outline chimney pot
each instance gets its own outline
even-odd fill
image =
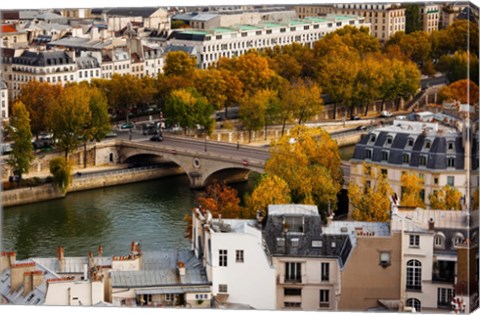
[[[429,231],[433,231],[434,229],[434,222],[433,218],[430,218],[428,222],[428,227]]]

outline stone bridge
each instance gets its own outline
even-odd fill
[[[108,163],[130,163],[147,159],[165,163],[172,162],[182,168],[188,177],[192,188],[201,188],[217,177],[230,182],[246,180],[250,172],[264,173],[264,165],[269,155],[268,150],[243,146],[238,148],[236,145],[201,141],[193,139],[176,138],[166,138],[164,142],[153,142],[149,141],[135,142],[123,140],[110,141],[96,147],[96,159],[99,164],[103,160]]]

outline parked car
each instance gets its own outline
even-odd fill
[[[106,138],[113,138],[118,136],[118,134],[114,132],[110,132],[106,134],[105,137]]]
[[[153,135],[150,139],[152,141],[160,142],[163,141],[163,135],[159,134],[157,134]]]
[[[357,127],[356,126],[356,130],[361,130],[362,131],[367,130],[367,126],[362,125]]]
[[[120,128],[123,129],[132,129],[134,126],[135,125],[131,122],[127,123],[122,124]]]
[[[380,115],[382,117],[391,117],[392,115],[392,113],[388,111],[382,111]]]
[[[360,120],[360,117],[357,115],[355,115],[351,117],[351,120]]]

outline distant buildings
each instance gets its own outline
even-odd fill
[[[347,25],[358,27],[363,26],[370,27],[363,17],[336,15],[330,15],[322,18],[316,17],[312,17],[300,20],[291,20],[287,23],[274,23],[264,22],[254,25],[240,25],[233,27],[222,27],[205,30],[192,29],[174,30],[168,38],[168,42],[174,45],[193,47],[199,52],[200,56],[198,63],[199,68],[204,69],[216,63],[221,57],[225,57],[229,58],[242,55],[252,49],[260,50],[277,46],[282,46],[297,43],[312,47],[314,42],[320,39],[328,33],[332,32]]]
[[[315,17],[321,17],[327,14],[350,15],[360,16],[364,18],[366,23],[370,24],[370,34],[375,37],[384,42],[397,32],[401,31],[405,31],[405,9],[396,4],[367,4],[353,3],[351,4],[315,5],[300,5],[295,7],[297,14],[300,18]]]
[[[478,174],[467,172],[467,169],[478,171],[478,131],[473,131],[471,138],[467,141],[465,131],[465,121],[457,117],[439,113],[422,112],[409,115],[416,120],[399,119],[393,120],[393,125],[377,128],[361,138],[355,149],[354,155],[350,162],[351,166],[350,181],[359,183],[364,174],[363,163],[379,168],[396,194],[402,199],[402,187],[401,178],[403,173],[412,171],[422,179],[425,184],[420,196],[428,208],[429,205],[428,196],[437,192],[446,185],[457,188],[463,194],[462,203],[467,209],[470,204],[470,189],[477,187],[478,179]]]
[[[441,12],[441,6],[436,4],[424,3],[426,4],[419,4],[420,16],[420,21],[423,27],[423,30],[429,33],[439,29],[440,20]]]

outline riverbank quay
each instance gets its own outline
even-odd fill
[[[64,192],[56,187],[52,184],[46,184],[34,187],[27,187],[9,190],[1,192],[2,202],[2,207],[5,208],[56,199],[64,198],[70,193],[119,185],[144,181],[179,175],[184,173],[182,169],[178,167],[149,166],[145,167],[132,168],[94,167],[83,169],[81,173],[74,173],[71,186]]]

